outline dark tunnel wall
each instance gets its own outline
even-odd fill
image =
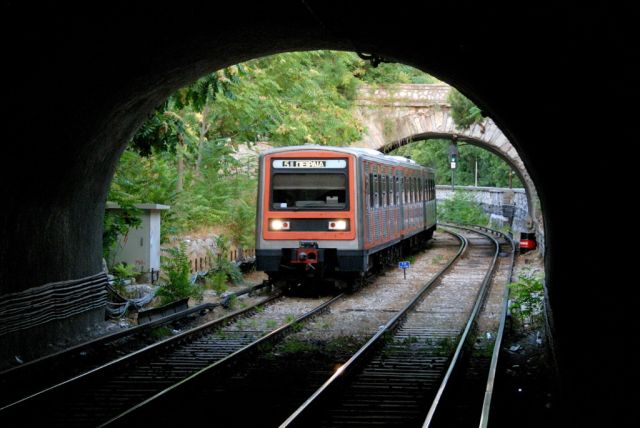
[[[596,154],[583,148],[600,141],[605,124],[609,141],[620,141],[630,123],[619,109],[632,74],[629,65],[633,55],[624,20],[630,16],[623,10],[534,7],[527,10],[503,9],[473,2],[417,5],[413,2],[397,2],[380,9],[362,1],[339,3],[309,0],[266,4],[259,7],[179,4],[180,11],[154,5],[120,6],[93,6],[91,11],[69,6],[32,7],[6,1],[2,7],[3,83],[2,208],[0,212],[0,296],[49,283],[91,276],[101,271],[101,225],[107,191],[117,161],[129,138],[149,113],[171,93],[206,72],[256,57],[278,52],[326,48],[371,52],[418,67],[456,86],[479,105],[497,123],[518,150],[538,188],[545,220],[547,285],[554,324],[554,344],[559,358],[566,413],[582,421],[584,408],[602,402],[608,410],[624,405],[624,373],[607,371],[616,358],[604,347],[592,347],[584,354],[584,345],[599,336],[611,337],[611,325],[619,335],[625,332],[620,313],[615,308],[611,295],[603,295],[597,280],[609,277],[604,268],[614,259],[593,247],[602,230],[574,212],[590,212],[599,182],[584,179],[585,173],[616,174],[619,163],[607,149]],[[595,412],[601,418],[624,417],[625,413]],[[605,398],[594,398],[597,391],[611,391]],[[583,311],[602,305],[584,318]],[[560,188],[572,184],[571,193]]]

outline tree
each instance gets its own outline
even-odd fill
[[[448,101],[451,105],[451,115],[457,127],[461,129],[467,129],[472,125],[477,123],[480,124],[484,119],[480,108],[462,94],[456,88],[451,88],[448,97]]]

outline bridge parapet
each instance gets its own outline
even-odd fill
[[[415,107],[439,105],[449,106],[447,98],[451,88],[448,84],[394,84],[392,85],[381,85],[377,86],[367,85],[362,85],[358,88],[356,104],[360,106],[380,106]]]

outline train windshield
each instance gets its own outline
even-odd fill
[[[342,173],[289,173],[285,174],[274,174],[272,182],[272,209],[289,210],[342,210],[346,208],[346,175]]]

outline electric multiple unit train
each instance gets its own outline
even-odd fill
[[[273,149],[261,154],[259,160],[259,178],[256,238],[256,268],[265,272],[275,284],[290,285],[312,279],[332,281],[340,288],[352,287],[361,283],[367,273],[399,260],[407,251],[423,244],[431,238],[436,226],[436,205],[434,171],[404,157],[386,155],[371,149],[306,145]]]

